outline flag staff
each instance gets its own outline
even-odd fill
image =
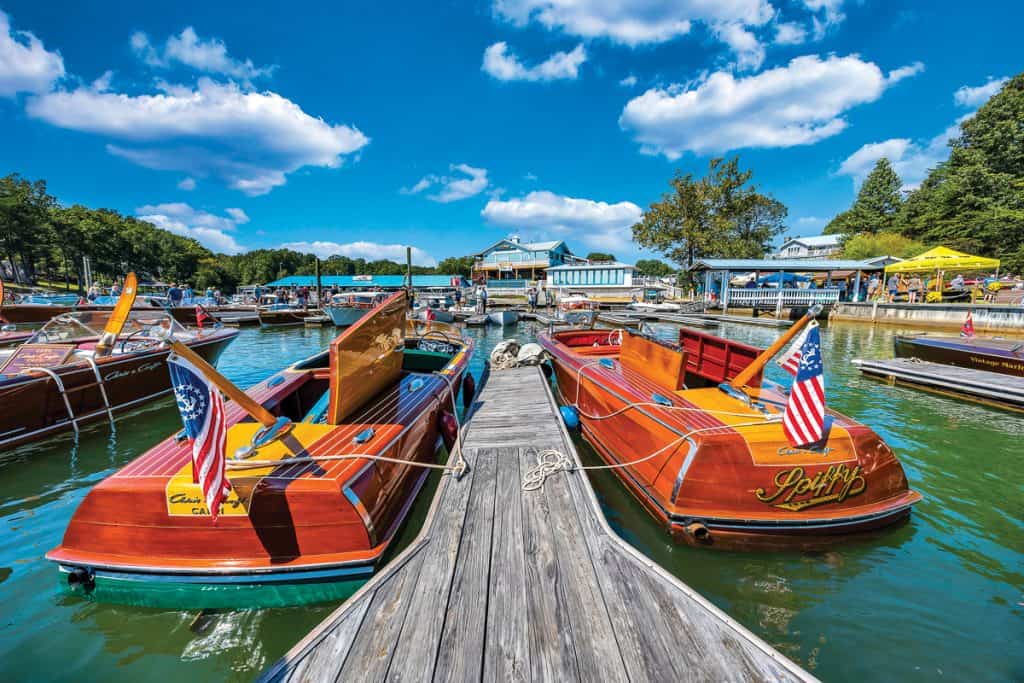
[[[205,375],[208,380],[212,383],[225,395],[240,406],[250,415],[267,428],[272,428],[278,423],[278,419],[265,408],[219,372],[197,353],[183,343],[168,336],[166,341],[175,353],[189,361]]]
[[[820,303],[808,308],[807,312],[802,318],[798,320],[782,335],[734,378],[728,385],[733,389],[742,390],[767,364],[782,349],[812,320],[817,317],[821,310]]]

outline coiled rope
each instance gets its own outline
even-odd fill
[[[363,459],[381,462],[385,462],[450,472],[460,479],[468,470],[468,464],[464,458],[461,445],[462,437],[462,426],[458,416],[455,390],[452,377],[436,371],[432,373],[443,378],[448,384],[453,415],[456,423],[456,435],[451,451],[455,458],[454,465],[421,462],[365,453],[355,453],[340,455],[310,456],[298,457],[279,460],[248,460],[244,461],[228,460],[226,466],[228,470],[243,470],[299,464]]]
[[[537,464],[524,473],[522,483],[522,490],[531,491],[542,489],[546,479],[558,471],[593,470],[606,470],[630,467],[652,459],[668,451],[673,450],[695,434],[726,428],[733,429],[764,425],[782,420],[781,414],[765,415],[760,419],[754,421],[723,425],[715,425],[692,429],[647,455],[630,461],[611,464],[584,466],[577,467],[571,458],[557,449],[547,449],[536,452]],[[665,410],[746,417],[751,417],[751,413],[744,413],[669,405],[652,402],[632,402],[606,415],[591,415],[579,408],[579,394],[585,368],[601,363],[599,360],[583,364],[577,370],[576,399],[572,406],[581,415],[591,420],[602,420],[617,416],[631,409],[643,407],[652,407]],[[559,387],[558,392],[564,403],[568,403]]]

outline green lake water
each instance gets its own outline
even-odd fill
[[[897,451],[913,488],[925,496],[907,524],[819,553],[735,553],[675,546],[609,472],[591,478],[613,527],[625,538],[778,649],[824,680],[977,681],[1024,680],[1024,487],[1020,473],[1024,460],[1024,417],[863,379],[849,362],[853,357],[891,357],[893,329],[850,324],[826,327],[823,336],[829,405],[875,428]],[[85,430],[76,444],[70,435],[7,453],[0,465],[0,681],[181,680],[195,681],[250,680],[327,615],[337,605],[199,613],[97,604],[61,593],[55,568],[41,557],[59,542],[73,511],[92,486],[179,427],[177,413],[169,399],[119,420],[115,436],[104,424]],[[324,347],[333,329],[245,330],[225,354],[220,368],[235,381],[246,386]],[[527,323],[516,328],[468,329],[479,342],[472,368],[478,376],[489,349],[504,337],[530,338],[536,330]],[[779,333],[775,329],[726,324],[720,334],[764,346]],[[423,494],[402,537],[411,538],[430,500]],[[583,459],[597,459],[584,442],[580,443]],[[658,333],[671,337],[673,329],[662,325]]]

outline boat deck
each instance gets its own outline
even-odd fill
[[[896,358],[888,360],[877,360],[857,359],[853,361],[865,375],[883,379],[893,384],[903,384],[941,394],[1019,411],[1024,411],[1024,378],[1010,375],[917,360],[910,358]]]
[[[582,472],[552,474],[540,490],[522,491],[523,474],[536,463],[536,451],[554,447],[579,463],[577,453],[563,428],[549,387],[538,368],[521,368],[493,373],[481,392],[465,438],[464,453],[472,471],[460,480],[444,476],[422,531],[407,549],[262,675],[262,681],[409,680],[468,680],[633,681],[652,680],[781,681],[814,680],[811,676],[620,539],[608,526],[587,478]]]

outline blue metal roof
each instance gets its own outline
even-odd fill
[[[325,287],[337,286],[344,288],[363,288],[380,287],[386,289],[398,289],[406,285],[405,275],[375,275],[368,279],[355,280],[355,276],[321,275],[321,285]],[[453,277],[461,277],[454,275],[413,275],[413,288],[449,287]],[[316,283],[316,277],[312,275],[292,275],[266,284],[265,287],[314,287]]]
[[[712,270],[716,271],[727,270],[737,272],[758,271],[823,272],[845,270],[878,271],[883,270],[883,266],[866,261],[835,259],[700,259],[691,266],[688,270]]]

